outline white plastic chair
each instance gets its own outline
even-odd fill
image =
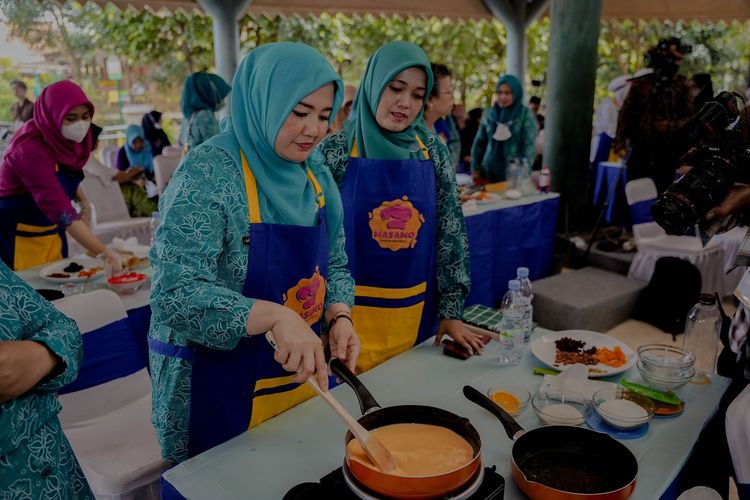
[[[704,248],[698,236],[682,236],[668,235],[655,221],[639,222],[634,220],[633,233],[638,251],[635,255],[629,271],[629,277],[642,280],[649,281],[653,273],[656,261],[661,257],[670,256],[688,260],[696,266],[702,275],[702,291],[709,293],[718,292],[723,295],[731,294],[739,282],[742,273],[733,272],[725,274],[731,259],[725,257],[725,248],[714,239]],[[636,205],[655,201],[657,197],[656,186],[651,178],[643,178],[627,182],[625,189],[626,197],[635,220],[641,211],[632,209]],[[733,260],[734,253],[730,256]]]
[[[129,213],[121,191],[117,183],[111,183],[104,185],[97,179],[92,176],[88,176],[81,182],[81,187],[85,195],[92,204],[92,230],[103,243],[108,244],[116,237],[123,239],[135,236],[140,244],[150,245],[150,218],[146,217],[132,218]],[[73,239],[69,238],[69,256],[84,251],[76,247]]]
[[[162,156],[179,156],[181,157],[183,153],[183,148],[179,146],[173,145],[167,145],[169,146],[165,146],[162,150]]]
[[[63,408],[60,414],[61,424],[96,498],[110,500],[159,499],[159,477],[169,464],[161,459],[160,449],[151,420],[151,385],[144,359],[139,355],[133,364],[143,363],[143,367],[133,373],[58,396]],[[127,318],[127,312],[119,297],[110,290],[97,291],[64,298],[54,302],[55,306],[67,316],[75,320],[84,336],[84,346],[88,345],[85,335],[93,333],[98,341],[114,341],[107,329]],[[77,384],[88,377],[85,355]],[[134,351],[130,350],[121,355],[132,355]],[[71,385],[61,391],[73,389]]]
[[[101,153],[102,163],[106,166],[111,168],[115,168],[116,157],[119,150],[118,146],[107,146],[102,149]]]
[[[161,195],[166,187],[181,161],[182,157],[174,155],[163,155],[156,156],[153,161],[154,169],[154,178],[159,195]]]

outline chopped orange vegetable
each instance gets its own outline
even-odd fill
[[[598,362],[616,368],[626,364],[627,358],[618,345],[614,349],[610,349],[603,347],[597,348],[595,356]]]

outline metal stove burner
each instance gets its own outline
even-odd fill
[[[382,500],[384,497],[379,497],[362,486],[357,481],[351,474],[345,462],[342,468],[344,479],[347,485],[353,493],[363,500]],[[466,500],[479,490],[484,479],[485,469],[481,462],[477,472],[475,475],[475,479],[471,481],[468,487],[462,491],[441,498],[445,500]]]

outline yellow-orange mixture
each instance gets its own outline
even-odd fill
[[[398,465],[397,475],[404,476],[430,476],[437,475],[455,470],[470,462],[473,457],[473,448],[468,442],[456,433],[447,428],[433,425],[410,423],[394,424],[378,428],[371,431],[393,455]],[[369,460],[356,439],[352,439],[347,446],[350,457],[372,468],[378,468]]]

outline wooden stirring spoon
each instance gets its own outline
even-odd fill
[[[395,473],[399,468],[395,458],[382,443],[370,432],[361,425],[332,395],[329,391],[323,391],[317,382],[313,374],[306,381],[340,418],[358,441],[369,459],[382,471],[386,473]],[[276,351],[277,348],[275,340],[272,332],[268,331],[265,335],[267,340]]]

